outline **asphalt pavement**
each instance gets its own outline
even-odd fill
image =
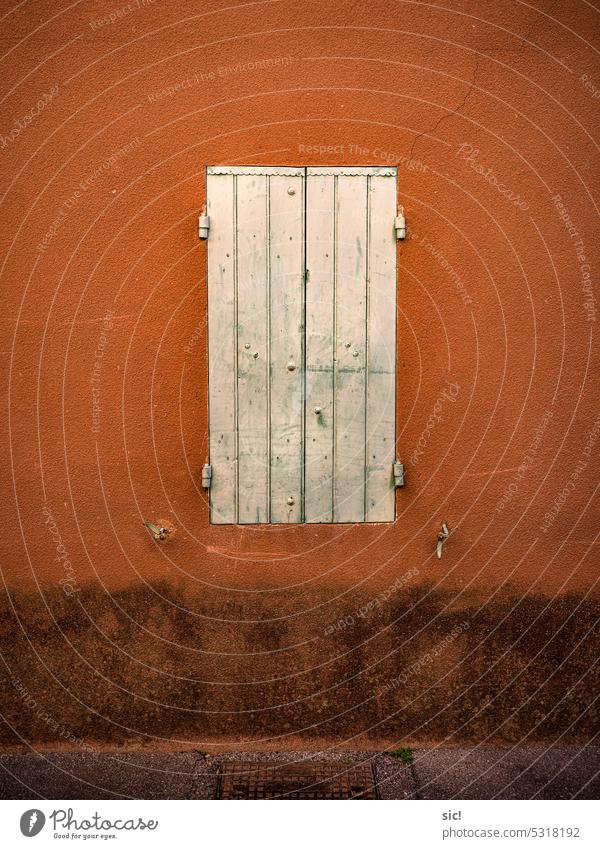
[[[219,793],[219,772],[227,769],[227,763],[234,761],[255,762],[273,765],[287,763],[310,765],[315,762],[339,763],[340,775],[353,764],[371,764],[379,799],[598,799],[600,792],[600,746],[547,746],[505,748],[445,748],[415,749],[404,761],[381,752],[347,751],[264,753],[229,752],[221,755],[206,755],[201,752],[166,753],[54,753],[42,752],[0,756],[0,799],[215,799]]]

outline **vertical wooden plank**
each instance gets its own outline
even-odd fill
[[[237,521],[236,462],[236,411],[235,407],[236,385],[235,300],[235,258],[234,177],[230,175],[207,176],[207,210],[212,223],[208,248],[207,276],[208,298],[209,392],[209,449],[210,461],[215,471],[210,492],[210,514],[212,523],[233,523]]]
[[[303,521],[303,436],[304,402],[303,396],[304,366],[304,176],[269,176],[269,278],[270,400],[270,522],[275,523],[298,523]]]
[[[238,441],[238,520],[240,524],[269,522],[269,505],[268,501],[269,479],[268,449],[269,441],[269,383],[268,316],[267,177],[262,174],[236,175],[237,211],[237,407]]]
[[[334,354],[334,290],[335,256],[335,177],[330,175],[312,174],[309,169],[306,182],[306,265],[307,269],[306,296],[306,371],[305,478],[305,522],[310,523],[328,523],[333,521],[333,490],[334,378],[333,374]]]
[[[395,516],[395,492],[393,476],[393,462],[395,458],[395,406],[396,330],[396,241],[393,224],[396,211],[396,182],[395,178],[374,176],[370,178],[369,197],[368,298],[367,337],[367,415],[365,460],[366,476],[366,520],[374,522],[394,521]]]
[[[335,408],[334,445],[334,522],[363,522],[365,517],[365,491],[364,482],[366,391],[367,302],[366,279],[367,257],[367,176],[338,176],[336,203],[337,214],[336,241],[334,404]]]

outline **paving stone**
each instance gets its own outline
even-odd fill
[[[404,763],[399,759],[386,755],[378,754],[374,759],[374,766],[376,775],[378,792],[381,799],[387,800],[404,799],[416,799],[416,788],[412,766]]]
[[[600,747],[594,746],[581,749],[574,747],[536,747],[507,748],[441,749],[420,750],[415,753],[414,770],[418,797],[426,799],[546,799],[597,798],[600,791]]]
[[[157,799],[186,798],[191,790],[196,755],[191,753],[157,754],[125,753],[103,754],[74,753],[47,754],[36,754],[0,757],[0,798],[99,799],[124,798]]]

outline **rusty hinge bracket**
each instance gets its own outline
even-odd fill
[[[398,210],[398,214],[395,220],[395,224],[396,238],[399,240],[404,240],[406,237],[406,224],[403,207],[399,205]]]
[[[210,217],[206,213],[206,206],[204,206],[201,214],[199,217],[198,223],[199,231],[198,229],[200,239],[208,239],[210,227]]]
[[[404,473],[404,466],[399,460],[395,460],[393,464],[394,481],[395,487],[399,488],[404,486],[405,482]]]
[[[203,465],[202,474],[202,487],[208,490],[211,486],[212,478],[212,466],[207,463]]]

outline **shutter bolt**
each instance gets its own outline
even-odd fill
[[[253,355],[254,359],[257,359],[259,355],[258,351],[257,353],[256,351]]]
[[[358,351],[354,351],[353,353],[353,357],[355,357],[355,358],[359,356],[359,352]]]
[[[296,193],[294,188],[290,187],[287,191],[288,191],[288,195],[292,196]]]
[[[291,496],[290,495],[287,499],[287,502],[290,506],[294,504],[295,502],[294,498]]]
[[[321,413],[321,407],[319,406],[315,406],[314,409],[314,413],[318,415]]]
[[[251,343],[247,342],[244,347],[246,348],[244,349],[248,349],[250,348],[250,344]]]
[[[345,345],[346,348],[350,348],[351,346],[351,342],[346,342]]]
[[[291,372],[295,371],[296,367],[296,366],[293,362],[289,362],[287,365],[287,370]]]

